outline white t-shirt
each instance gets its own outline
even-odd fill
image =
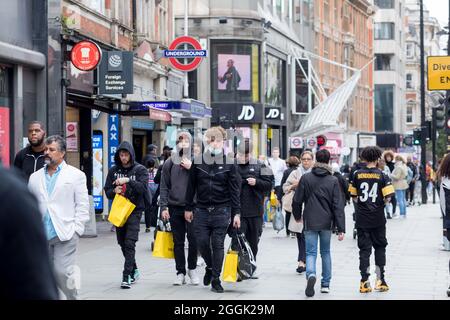
[[[269,161],[269,165],[271,168],[273,172],[275,180],[275,186],[280,186],[284,171],[288,168],[287,167],[285,160],[279,158],[277,159],[270,158],[268,161]]]

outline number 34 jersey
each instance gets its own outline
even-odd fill
[[[365,167],[356,171],[354,174],[349,186],[349,191],[352,197],[356,198],[355,209],[356,212],[355,217],[356,227],[365,228],[375,228],[384,225],[386,222],[384,211],[385,204],[384,199],[390,196],[395,192],[390,180],[379,168],[369,168]]]

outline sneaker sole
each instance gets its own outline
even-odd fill
[[[307,297],[313,297],[315,293],[314,288],[314,286],[316,282],[316,277],[312,277],[314,276],[310,277],[309,277],[307,281],[307,288],[305,289],[305,293]]]
[[[211,288],[211,291],[217,293],[222,293],[225,291],[221,290],[220,291],[213,288]]]
[[[121,285],[121,288],[124,289],[131,289],[131,285],[127,286],[129,285]]]
[[[382,288],[376,288],[373,290],[380,292],[384,292],[389,291],[389,288],[385,287],[380,287]]]

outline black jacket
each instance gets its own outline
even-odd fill
[[[0,199],[5,200],[0,207],[0,255],[2,259],[0,265],[0,273],[4,275],[0,289],[0,297],[2,301],[11,299],[52,300],[59,299],[58,292],[48,252],[48,245],[42,221],[42,216],[38,209],[38,203],[36,199],[29,191],[25,183],[6,170],[0,168],[0,178],[2,182],[0,186]]]
[[[205,156],[215,159],[214,163],[210,164],[205,163],[201,156],[195,158],[190,170],[189,180],[186,195],[186,210],[191,212],[194,208],[194,195],[197,201],[196,207],[200,208],[221,207],[230,206],[232,210],[232,214],[240,214],[240,177],[237,171],[237,166],[232,159],[227,161],[226,157],[222,154],[218,156],[213,157],[209,154]]]
[[[335,176],[338,180],[342,197],[344,202],[344,207],[346,202],[346,201],[350,201],[351,197],[350,198],[350,193],[348,192],[349,184],[343,175],[338,172],[336,172],[332,175]]]
[[[122,142],[117,150],[114,158],[115,164],[109,171],[104,188],[107,198],[111,200],[114,199],[115,195],[114,189],[116,186],[112,183],[118,178],[127,177],[131,179],[126,185],[125,197],[129,199],[132,203],[136,205],[134,212],[142,213],[149,204],[151,204],[150,194],[148,190],[148,185],[149,177],[148,170],[143,166],[135,161],[135,154],[133,146],[128,141]],[[119,153],[122,149],[130,152],[132,165],[128,168],[123,167],[120,160]]]
[[[30,176],[35,172],[44,167],[44,152],[35,153],[32,149],[31,146],[27,146],[27,147],[19,151],[15,157],[14,162],[14,166],[19,169],[22,173],[27,182],[28,182]]]
[[[297,221],[303,217],[304,227],[304,231],[311,231],[332,230],[337,227],[338,232],[345,232],[345,218],[343,198],[340,191],[339,183],[336,177],[332,176],[332,172],[331,167],[317,162],[311,172],[303,175],[297,188],[294,195],[292,209],[293,207],[293,215]]]
[[[269,175],[264,169],[269,169],[263,164],[253,164],[247,163],[247,164],[238,164],[238,172],[241,178],[241,192],[240,196],[241,210],[241,217],[262,217],[264,213],[264,196],[271,191],[274,178],[273,175]],[[250,186],[247,181],[246,178],[256,178],[256,186]]]

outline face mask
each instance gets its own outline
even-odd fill
[[[211,154],[214,155],[214,156],[219,154],[222,153],[222,148],[213,148],[212,146],[208,146],[208,149]]]

